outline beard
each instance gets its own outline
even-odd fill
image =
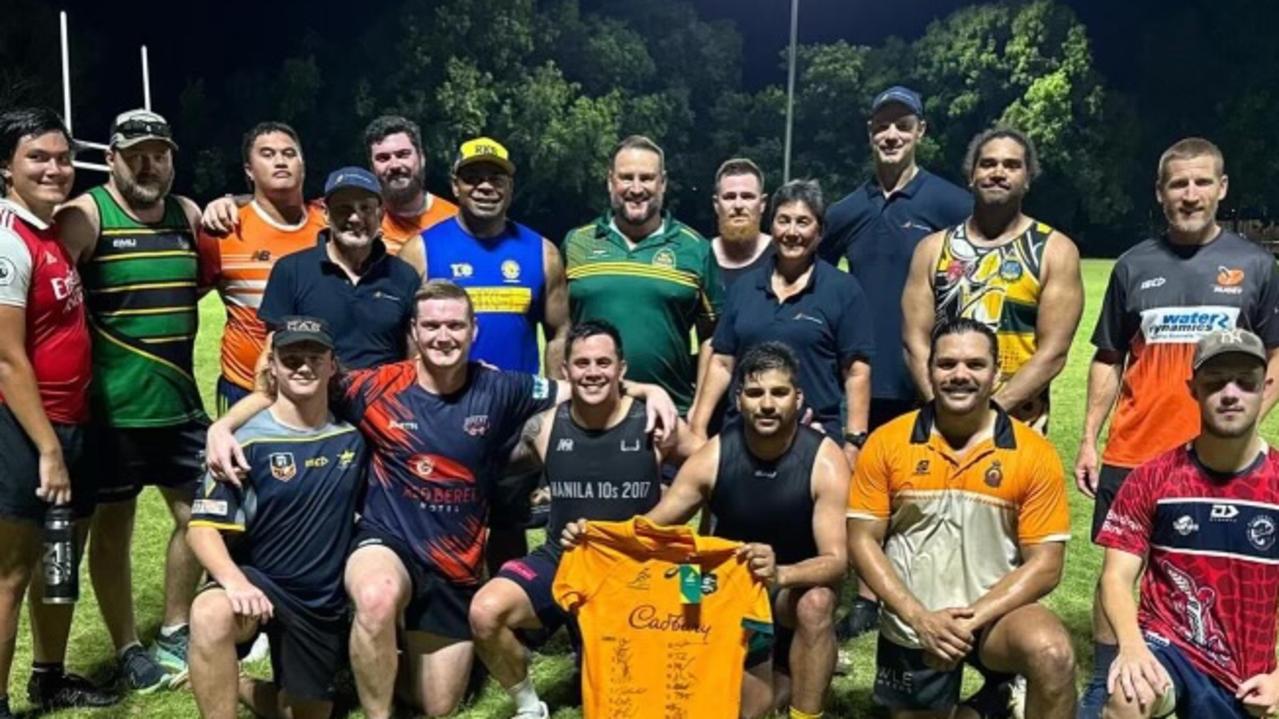
[[[131,173],[123,172],[112,174],[117,189],[130,206],[139,207],[152,207],[168,195],[174,179],[172,173],[162,177],[157,176],[140,183]]]
[[[641,226],[662,212],[662,196],[655,195],[648,200],[647,210],[643,216],[637,219],[631,218],[626,212],[626,198],[611,195],[610,202],[614,220],[620,225],[625,224],[633,226]]]
[[[750,222],[744,223],[729,223],[722,220],[718,222],[718,229],[720,237],[726,242],[731,243],[738,242],[743,243],[756,240],[760,233],[760,220],[758,216],[753,216]]]
[[[397,206],[404,206],[416,198],[424,189],[424,168],[412,173],[408,176],[408,182],[400,186],[392,185],[390,181],[382,183],[383,194],[386,205]],[[395,175],[392,179],[399,179],[402,175]]]

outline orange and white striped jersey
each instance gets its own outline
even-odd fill
[[[245,389],[252,389],[254,367],[265,345],[266,327],[256,316],[272,266],[281,257],[314,246],[319,231],[326,227],[324,208],[317,203],[308,203],[306,217],[301,223],[291,226],[282,225],[268,216],[254,200],[238,209],[239,221],[236,229],[226,236],[218,237],[201,232],[198,242],[200,266],[200,286],[215,286],[226,308],[227,320],[221,347],[221,372],[228,381]]]
[[[458,212],[457,205],[441,197],[426,192],[426,209],[421,213],[409,216],[396,215],[389,210],[385,209],[382,224],[382,238],[389,254],[397,255],[408,241],[418,236],[425,230],[441,221],[455,216]]]

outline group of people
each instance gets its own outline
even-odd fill
[[[552,591],[561,557],[589,537],[585,523],[642,517],[661,526],[700,520],[699,531],[742,543],[739,558],[770,592],[775,628],[749,644],[740,697],[725,697],[726,716],[822,717],[842,638],[877,630],[874,699],[897,717],[1128,717],[1265,715],[1279,710],[1274,614],[1279,607],[1279,455],[1258,436],[1258,423],[1279,397],[1279,271],[1271,254],[1215,222],[1228,182],[1220,150],[1198,137],[1177,142],[1160,157],[1154,190],[1168,224],[1116,262],[1096,329],[1075,483],[1095,503],[1092,539],[1107,549],[1094,610],[1095,672],[1079,700],[1072,643],[1064,624],[1039,601],[1061,581],[1071,524],[1061,460],[1047,438],[1050,382],[1062,371],[1084,306],[1078,251],[1068,236],[1022,212],[1039,166],[1033,141],[1013,127],[996,127],[973,138],[962,169],[967,191],[918,166],[915,154],[928,129],[922,97],[896,86],[875,97],[866,123],[874,176],[829,208],[816,181],[798,179],[766,193],[765,174],[748,158],[726,160],[714,179],[718,234],[708,241],[664,207],[667,175],[662,147],[643,135],[621,139],[608,159],[608,210],[556,243],[508,217],[517,165],[501,142],[484,136],[462,142],[450,168],[454,204],[426,191],[422,136],[412,120],[384,115],[365,130],[368,166],[333,170],[319,199],[304,198],[305,159],[299,134],[281,122],[261,122],[243,136],[243,167],[252,194],[219,197],[203,208],[171,193],[177,144],[165,118],[144,109],[121,113],[111,127],[107,182],[72,199],[74,143],[52,110],[0,112],[0,536],[0,719],[10,716],[7,689],[23,595],[30,596],[33,661],[28,698],[42,708],[109,705],[120,695],[64,671],[71,605],[45,603],[39,548],[47,508],[70,504],[125,688],[145,693],[189,681],[202,716],[233,717],[240,702],[261,716],[328,717],[341,668],[348,665],[366,717],[390,718],[398,703],[435,717],[452,713],[467,694],[477,656],[525,719],[549,716],[529,673],[529,651],[566,626],[578,653],[592,653]],[[130,547],[137,493],[149,483],[158,486],[174,519],[165,559],[164,620],[153,647],[143,648],[134,623]],[[226,309],[215,423],[205,414],[192,370],[199,297],[217,290]],[[267,637],[274,681],[251,680],[236,668],[261,634]],[[523,535],[544,509],[548,541],[530,552]],[[985,686],[960,702],[963,664],[981,672]],[[858,594],[840,618],[842,584],[856,577]]]

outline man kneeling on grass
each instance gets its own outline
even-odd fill
[[[365,480],[366,446],[359,432],[351,425],[336,421],[329,412],[327,387],[336,370],[332,338],[321,319],[289,317],[275,334],[267,372],[277,390],[275,403],[255,416],[235,433],[252,468],[239,484],[217,482],[208,476],[194,503],[187,541],[212,580],[194,600],[191,617],[191,682],[202,717],[234,719],[238,695],[257,715],[323,719],[331,715],[335,673],[346,660],[346,596],[341,582],[344,562],[353,532],[356,503]],[[274,683],[244,678],[237,682],[237,653],[242,657],[263,630],[270,639]]]

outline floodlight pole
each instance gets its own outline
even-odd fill
[[[791,163],[796,63],[798,11],[799,0],[791,0],[791,15],[788,72],[787,104],[784,149],[783,182],[789,181]]]
[[[64,112],[64,121],[68,131],[73,137],[70,81],[69,64],[68,19],[66,11],[60,11],[61,62]]]
[[[141,46],[141,56],[142,78],[144,98],[144,107],[147,111],[151,111],[151,97],[149,77],[149,73],[148,50],[145,44]]]

